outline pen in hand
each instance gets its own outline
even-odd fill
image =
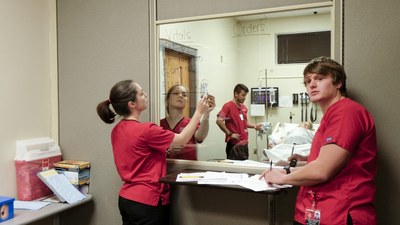
[[[296,167],[297,164],[297,160],[296,159],[292,159],[290,162],[290,167]],[[294,152],[294,150],[296,143],[293,143],[292,152],[291,151],[291,156],[293,156]]]
[[[272,165],[273,163],[271,159],[270,161],[270,168],[268,172],[267,173],[267,169],[262,172],[259,178],[261,181],[261,179],[265,179],[266,174],[271,171],[272,171]]]

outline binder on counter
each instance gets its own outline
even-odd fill
[[[55,169],[51,169],[46,171],[40,172],[37,175],[53,192],[59,199],[60,201],[69,203],[69,205],[82,200],[86,197],[74,187],[66,177],[65,175],[61,174],[59,174]]]

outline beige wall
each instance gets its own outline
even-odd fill
[[[378,143],[378,163],[377,186],[377,208],[379,224],[398,224],[398,210],[400,206],[400,198],[397,194],[400,189],[400,178],[398,171],[400,156],[399,146],[400,144],[399,133],[400,119],[399,115],[400,107],[398,100],[400,96],[400,81],[399,77],[400,65],[400,52],[396,46],[400,46],[400,30],[397,25],[388,21],[400,21],[400,2],[395,0],[376,1],[372,0],[365,1],[358,0],[354,1],[345,1],[345,25],[344,48],[344,65],[348,75],[348,85],[351,95],[365,105],[371,112],[376,122]]]
[[[150,42],[149,37],[149,2],[144,0],[136,1],[82,0],[57,0],[58,18],[59,77],[60,144],[65,158],[70,159],[88,160],[92,163],[90,192],[94,197],[92,205],[64,213],[61,218],[62,224],[103,225],[120,224],[121,220],[117,205],[118,194],[121,184],[120,179],[115,169],[110,140],[110,133],[113,126],[102,122],[96,112],[96,107],[99,102],[107,99],[112,85],[123,79],[135,79],[148,92],[150,88],[149,77]],[[148,122],[151,108],[142,115],[141,120]],[[82,217],[80,221],[75,220]]]
[[[0,5],[0,99],[1,105],[0,116],[1,120],[0,137],[0,175],[1,179],[0,196],[16,196],[16,179],[14,163],[16,141],[18,140],[41,137],[51,137],[57,140],[58,136],[57,123],[57,82],[56,53],[56,11],[54,0],[38,0],[34,1],[16,0],[1,0]]]

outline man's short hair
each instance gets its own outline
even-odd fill
[[[234,89],[234,94],[236,93],[240,93],[242,90],[246,93],[250,92],[249,91],[249,90],[246,85],[242,84],[237,84]]]

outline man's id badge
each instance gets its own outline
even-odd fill
[[[320,225],[321,214],[321,210],[317,209],[316,208],[316,193],[310,190],[309,193],[311,195],[312,201],[312,207],[310,208],[306,208],[305,213],[305,219],[306,225]]]
[[[321,211],[317,209],[313,209],[307,208],[306,207],[305,216],[306,225],[320,225]]]
[[[239,115],[240,118],[243,122],[244,118],[243,114],[239,114]]]

